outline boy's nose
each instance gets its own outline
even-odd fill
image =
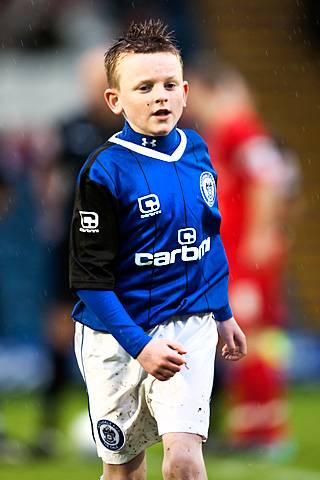
[[[155,101],[157,103],[163,103],[168,101],[168,97],[167,92],[164,88],[160,87],[156,90]]]
[[[168,100],[169,99],[164,96],[160,96],[156,99],[156,103],[166,103]]]

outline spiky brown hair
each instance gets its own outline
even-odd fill
[[[177,56],[183,66],[180,50],[172,31],[169,31],[168,26],[160,20],[155,20],[151,19],[142,23],[138,23],[132,22],[127,32],[112,45],[105,54],[105,67],[109,88],[118,87],[118,83],[117,66],[120,58],[127,53],[147,53],[170,52]]]

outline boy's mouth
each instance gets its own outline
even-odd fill
[[[168,116],[171,112],[167,109],[160,109],[153,113],[154,116],[160,117],[164,117]]]

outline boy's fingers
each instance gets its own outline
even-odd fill
[[[167,343],[168,347],[176,351],[181,355],[186,354],[187,352],[183,346],[177,343],[171,341]]]
[[[247,354],[243,353],[240,349],[241,348],[237,346],[233,352],[230,352],[227,345],[224,345],[222,349],[222,357],[227,360],[235,361],[239,360],[245,356]]]
[[[223,344],[222,350],[222,354],[223,356],[227,354],[228,352],[228,348],[226,344],[224,346]]]
[[[233,353],[236,352],[236,346],[234,341],[234,337],[233,336],[229,336],[225,338],[226,343],[229,353]]]
[[[166,368],[162,367],[164,368],[161,368],[161,374],[166,377],[169,378],[173,377],[177,371],[172,370],[170,367]]]
[[[227,360],[235,361],[241,359],[243,355],[239,353],[241,352],[235,351],[234,353],[230,353],[227,348],[222,354],[222,357]]]
[[[225,358],[229,357],[234,354],[231,352],[230,351],[227,345],[228,344],[225,344],[222,349],[222,357]]]
[[[247,355],[247,345],[245,340],[243,343],[239,345],[240,351],[244,356]]]
[[[177,366],[181,366],[186,363],[182,356],[177,354],[178,355],[173,355],[169,354],[167,358],[170,363],[175,365]]]
[[[165,376],[159,373],[156,373],[154,376],[157,380],[164,381],[168,380],[169,379]]]
[[[243,333],[238,335],[237,336],[237,344],[239,348],[240,353],[243,355],[247,355],[247,344],[245,335]]]
[[[180,371],[185,362],[181,357],[177,358],[167,358],[165,364],[162,366],[176,373]]]

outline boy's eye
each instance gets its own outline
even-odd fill
[[[175,88],[176,87],[176,83],[172,82],[168,82],[170,83],[166,83],[165,87],[170,90]]]
[[[151,85],[147,84],[143,85],[142,84],[139,88],[139,90],[143,92],[148,91],[151,89]]]

